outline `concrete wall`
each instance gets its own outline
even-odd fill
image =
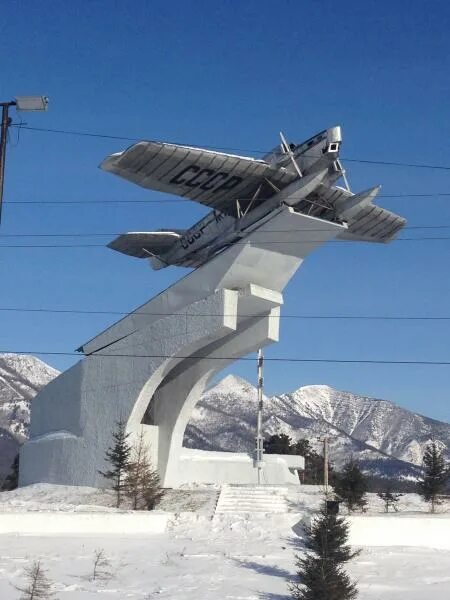
[[[356,546],[407,546],[428,547],[442,549],[450,549],[450,515],[410,515],[387,514],[372,516],[363,515],[345,517],[350,526],[349,535],[349,544]]]
[[[253,458],[245,453],[217,452],[183,448],[180,458],[179,484],[195,482],[202,483],[218,483],[257,484],[257,470],[253,465]],[[304,458],[299,456],[288,456],[271,454],[264,456],[264,466],[262,474],[263,483],[278,484],[291,484],[300,485],[296,469],[304,469]]]

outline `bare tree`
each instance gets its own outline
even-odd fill
[[[142,428],[139,436],[132,447],[131,458],[127,471],[126,490],[126,494],[131,500],[133,509],[138,510],[152,510],[162,497],[164,492],[161,488],[159,475],[153,466],[149,457],[149,447],[146,443]]]
[[[20,600],[49,600],[55,598],[55,596],[52,590],[53,586],[51,580],[47,577],[46,572],[42,567],[40,561],[35,561],[31,566],[25,569],[25,573],[27,580],[26,584],[23,586],[16,586],[16,589],[21,592]]]
[[[112,573],[109,569],[111,565],[109,560],[105,554],[104,549],[96,549],[94,552],[94,560],[93,565],[92,580],[94,581],[98,579],[106,580],[112,577]]]

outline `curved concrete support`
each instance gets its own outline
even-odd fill
[[[245,355],[278,339],[278,310],[276,314],[258,319],[253,319],[235,332],[204,350],[202,356],[206,354],[208,359],[193,359],[184,361],[168,376],[153,398],[155,420],[161,428],[164,423],[164,431],[171,433],[168,437],[159,437],[158,458],[161,476],[168,487],[178,485],[179,477],[179,456],[181,452],[184,433],[194,407],[212,376],[227,366],[240,356]]]
[[[114,325],[83,346],[86,357],[47,386],[33,401],[29,441],[22,448],[20,464],[20,485],[41,482],[74,485],[100,486],[106,483],[98,471],[105,469],[104,452],[111,444],[111,435],[119,418],[124,420],[132,437],[143,429],[151,448],[153,462],[157,465],[164,485],[175,486],[180,483],[179,460],[184,432],[194,406],[211,377],[238,358],[278,340],[279,315],[283,289],[309,252],[341,232],[342,226],[296,213],[292,208],[282,207],[275,217],[246,238],[248,243],[232,246]]]
[[[21,485],[42,481],[62,484],[100,486],[105,483],[98,471],[105,469],[104,454],[111,441],[111,434],[118,419],[126,420],[129,434],[135,435],[143,424],[146,437],[151,447],[153,462],[157,464],[164,486],[177,485],[178,461],[185,429],[193,408],[211,376],[240,356],[278,339],[278,320],[276,310],[271,316],[247,319],[238,324],[237,314],[240,295],[237,290],[221,290],[212,296],[188,306],[188,314],[166,316],[96,354],[87,357],[48,385],[34,400],[30,439],[22,448],[20,478]]]

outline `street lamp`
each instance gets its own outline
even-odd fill
[[[7,102],[0,102],[2,109],[1,131],[0,138],[0,224],[1,222],[3,197],[4,177],[6,154],[7,132],[12,120],[9,116],[9,108],[15,106],[17,111],[43,111],[47,110],[48,104],[48,98],[45,96],[21,96],[15,98],[15,100]]]

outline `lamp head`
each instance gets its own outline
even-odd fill
[[[48,107],[48,103],[49,101],[47,96],[21,96],[15,98],[16,106],[16,110],[21,111],[46,111]]]

